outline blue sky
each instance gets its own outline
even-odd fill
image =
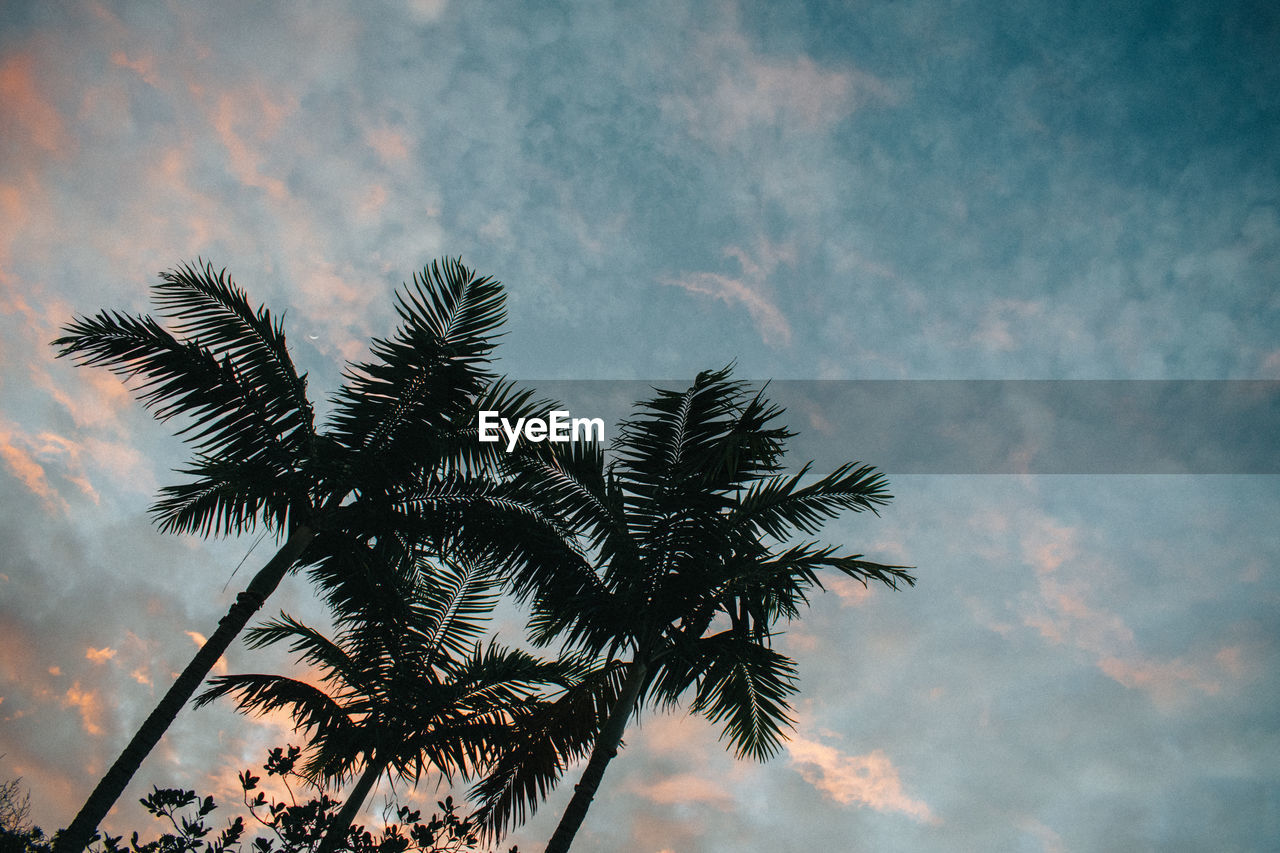
[[[739,375],[760,379],[1280,379],[1280,13],[1266,3],[998,4],[965,2],[525,4],[428,1],[375,4],[6,3],[0,18],[0,606],[0,775],[23,775],[45,826],[66,822],[120,744],[240,587],[228,577],[252,543],[161,538],[145,509],[184,451],[110,376],[54,361],[48,343],[74,313],[144,309],[157,271],[200,256],[228,269],[253,297],[286,314],[292,352],[322,397],[371,336],[391,331],[393,289],[432,258],[453,254],[509,286],[509,320],[499,368],[522,378],[677,380],[736,359]],[[608,774],[579,844],[645,853],[767,849],[1260,849],[1280,834],[1277,626],[1280,492],[1275,476],[890,474],[896,499],[881,518],[843,518],[827,536],[876,557],[920,567],[915,590],[867,595],[837,584],[783,640],[802,665],[798,729],[786,753],[765,764],[734,762],[701,720],[648,715]],[[135,794],[157,782],[215,790],[285,734],[218,709],[186,714],[143,770]],[[789,420],[828,461],[867,457],[855,432],[815,408],[792,408]],[[537,850],[564,798],[557,798],[513,841]],[[302,579],[292,580],[275,606],[316,613]],[[228,665],[263,667],[263,659],[235,650]],[[1040,412],[1028,409],[1018,422],[1034,438]]]

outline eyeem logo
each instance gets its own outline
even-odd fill
[[[548,420],[536,417],[518,419],[514,425],[497,411],[483,410],[479,414],[479,442],[498,442],[505,434],[507,441],[507,452],[513,452],[521,436],[532,442],[550,441],[554,442],[589,441],[604,441],[604,422],[602,418],[571,418],[568,411],[551,411]]]

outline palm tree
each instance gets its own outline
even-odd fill
[[[816,543],[786,544],[795,532],[810,535],[843,510],[873,510],[891,500],[883,476],[867,465],[847,464],[818,479],[809,478],[809,464],[790,476],[781,472],[788,431],[775,423],[782,411],[729,377],[728,369],[701,374],[687,391],[661,391],[620,427],[611,464],[597,445],[557,445],[552,456],[517,458],[519,487],[582,535],[585,560],[530,567],[514,579],[517,594],[532,600],[531,637],[539,645],[561,639],[565,646],[608,661],[620,682],[610,701],[600,707],[599,731],[581,778],[546,851],[567,852],[633,713],[643,706],[672,707],[691,692],[691,709],[719,725],[739,756],[766,758],[777,751],[791,723],[789,697],[797,690],[795,663],[770,646],[778,620],[797,618],[811,588],[821,588],[818,571],[830,568],[862,582],[915,584],[905,567],[884,565]],[[500,780],[481,785],[480,798],[501,793]]]
[[[247,633],[251,647],[286,641],[302,662],[318,668],[324,688],[286,676],[261,674],[218,676],[196,702],[202,705],[227,694],[236,697],[241,712],[261,714],[284,708],[311,739],[305,773],[317,785],[357,780],[339,813],[330,824],[316,853],[332,853],[346,840],[354,820],[380,776],[418,781],[425,771],[467,779],[491,764],[518,731],[548,703],[536,692],[541,688],[572,689],[583,674],[581,662],[570,659],[547,663],[524,652],[479,643],[485,620],[497,600],[499,579],[490,567],[444,559],[424,571],[399,571],[363,590],[361,607],[338,614],[341,629],[336,641],[285,615]],[[587,741],[579,738],[575,750],[584,753]]]
[[[282,542],[274,556],[257,573],[104,776],[68,828],[56,840],[56,853],[80,853],[147,755],[224,652],[288,571],[308,564],[328,596],[341,600],[350,557],[371,536],[391,542],[387,524],[413,516],[413,541],[459,535],[458,518],[468,502],[483,504],[465,533],[472,540],[495,538],[501,516],[515,505],[493,503],[492,485],[473,476],[494,463],[494,445],[475,441],[475,406],[519,409],[529,397],[493,380],[487,361],[504,314],[501,284],[478,276],[455,259],[430,264],[396,295],[400,324],[392,338],[373,340],[371,362],[348,365],[326,430],[317,430],[305,380],[289,357],[282,326],[265,307],[251,308],[245,292],[209,264],[183,265],[162,274],[153,294],[169,329],[153,318],[105,311],[70,322],[54,345],[81,364],[105,366],[134,383],[137,395],[159,420],[186,419],[179,432],[195,451],[184,483],[164,487],[151,512],[163,532],[228,535],[264,527]]]

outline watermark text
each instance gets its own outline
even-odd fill
[[[602,418],[582,418],[572,417],[569,411],[552,411],[546,419],[538,417],[520,417],[514,424],[495,410],[483,410],[479,412],[478,430],[480,442],[499,442],[505,437],[507,452],[513,452],[520,438],[536,443],[544,441],[557,442],[597,441],[604,442],[604,422]]]

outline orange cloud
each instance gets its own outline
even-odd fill
[[[85,658],[96,664],[100,665],[110,660],[116,656],[118,650],[107,647],[96,649],[91,647],[86,650]]]
[[[55,433],[45,432],[32,436],[11,428],[0,430],[0,454],[12,473],[32,492],[42,498],[49,509],[67,512],[70,506],[49,481],[43,462],[56,461],[61,464],[60,476],[96,503],[99,498],[83,469],[80,445]]]
[[[1244,676],[1246,672],[1246,667],[1243,657],[1243,650],[1241,646],[1228,646],[1220,649],[1214,656],[1214,661],[1236,679]]]
[[[271,100],[259,87],[250,98],[225,93],[219,98],[214,112],[210,119],[215,131],[229,154],[231,172],[243,185],[264,189],[275,201],[284,202],[290,197],[284,182],[279,177],[263,174],[260,169],[260,155],[252,143],[270,138],[278,129],[281,122],[297,105],[290,102],[278,103]],[[239,129],[246,126],[255,128],[254,139],[247,139]]]
[[[1210,695],[1217,694],[1221,689],[1221,683],[1206,677],[1201,667],[1190,664],[1179,658],[1167,661],[1159,661],[1141,657],[1104,657],[1097,663],[1101,671],[1125,687],[1141,689],[1147,692],[1160,704],[1167,704],[1175,701],[1190,687]]]
[[[715,747],[714,737],[709,739],[709,730],[702,719],[686,714],[656,714],[643,720],[643,735],[646,749],[657,752],[685,756],[706,756],[708,752],[708,745]]]
[[[857,607],[865,603],[873,594],[869,585],[865,585],[847,576],[833,576],[822,581],[824,587],[837,595],[843,607]]]
[[[0,264],[8,264],[11,253],[11,247],[15,239],[11,233],[14,229],[15,224],[25,221],[27,217],[28,199],[24,198],[24,193],[18,187],[7,184],[0,184],[0,220],[8,224],[4,230],[6,234],[0,235]],[[0,292],[13,299],[20,300],[16,280],[0,271]]]
[[[66,150],[67,146],[62,116],[42,95],[36,85],[37,74],[33,57],[26,53],[19,53],[11,56],[0,65],[0,115],[6,128],[20,130],[35,147],[47,152],[54,153]]]
[[[380,184],[374,184],[369,186],[362,196],[357,206],[356,211],[359,217],[366,220],[374,218],[385,206],[388,198],[388,193],[385,187]]]
[[[132,60],[124,51],[117,51],[111,55],[111,60],[114,65],[133,71],[141,77],[145,82],[154,87],[159,88],[161,81],[154,68],[154,56],[144,55]]]
[[[66,385],[55,380],[43,365],[33,365],[31,371],[32,383],[43,389],[70,414],[77,427],[95,429],[109,428],[118,435],[125,435],[126,429],[119,419],[119,413],[132,406],[129,390],[118,377],[106,370],[81,370],[76,373],[74,393],[68,391]]]
[[[794,735],[787,745],[792,763],[806,781],[838,803],[845,805],[865,805],[881,812],[895,812],[905,814],[920,822],[938,822],[925,802],[911,798],[905,792],[898,772],[882,749],[863,755],[848,755],[831,746]]]
[[[716,781],[691,773],[683,773],[673,776],[667,777],[651,784],[636,784],[631,787],[632,792],[653,802],[662,805],[675,805],[683,803],[701,803],[727,809],[733,801],[733,795]]]
[[[785,632],[786,647],[791,653],[798,652],[814,652],[821,646],[818,637],[812,634],[793,627]]]
[[[374,150],[385,165],[390,165],[408,160],[409,154],[409,137],[404,133],[385,126],[380,126],[366,131],[364,140],[367,145]]]
[[[357,274],[347,266],[343,271],[346,275],[340,275],[331,262],[316,260],[324,254],[319,246],[308,247],[312,242],[310,236],[296,241],[297,257],[302,258],[311,250],[310,261],[304,265],[300,263],[295,275],[300,287],[295,297],[301,302],[302,310],[317,334],[313,344],[323,352],[337,352],[344,360],[353,361],[364,359],[367,351],[367,341],[364,335],[353,334],[350,318],[364,315],[368,306],[380,289],[366,281],[355,280]]]
[[[96,690],[85,690],[81,688],[80,682],[76,681],[66,692],[62,703],[68,707],[74,707],[79,711],[85,731],[91,735],[97,735],[102,733],[101,723],[103,714],[103,710],[101,701]]]
[[[1048,642],[1070,646],[1090,654],[1101,672],[1126,688],[1144,690],[1158,705],[1167,706],[1186,697],[1189,690],[1212,696],[1220,692],[1226,679],[1240,678],[1244,670],[1239,647],[1223,647],[1211,659],[1204,655],[1159,660],[1141,652],[1134,633],[1119,614],[1090,604],[1084,589],[1100,587],[1097,578],[1084,577],[1086,569],[1097,564],[1084,558],[1076,544],[1077,530],[1044,520],[1029,527],[1022,539],[1023,555],[1037,574],[1037,594],[1033,609],[1023,615],[1023,624],[1037,630]],[[1061,569],[1070,565],[1074,570],[1069,574]]]
[[[0,456],[12,474],[20,480],[27,489],[44,500],[47,507],[60,509],[65,512],[69,507],[48,482],[44,469],[28,451],[16,443],[14,433],[7,431],[0,431]]]
[[[790,343],[791,331],[789,324],[779,310],[748,282],[715,273],[699,272],[676,279],[667,279],[663,283],[678,286],[690,292],[711,296],[729,305],[740,304],[746,307],[766,343],[770,345],[785,345]]]

